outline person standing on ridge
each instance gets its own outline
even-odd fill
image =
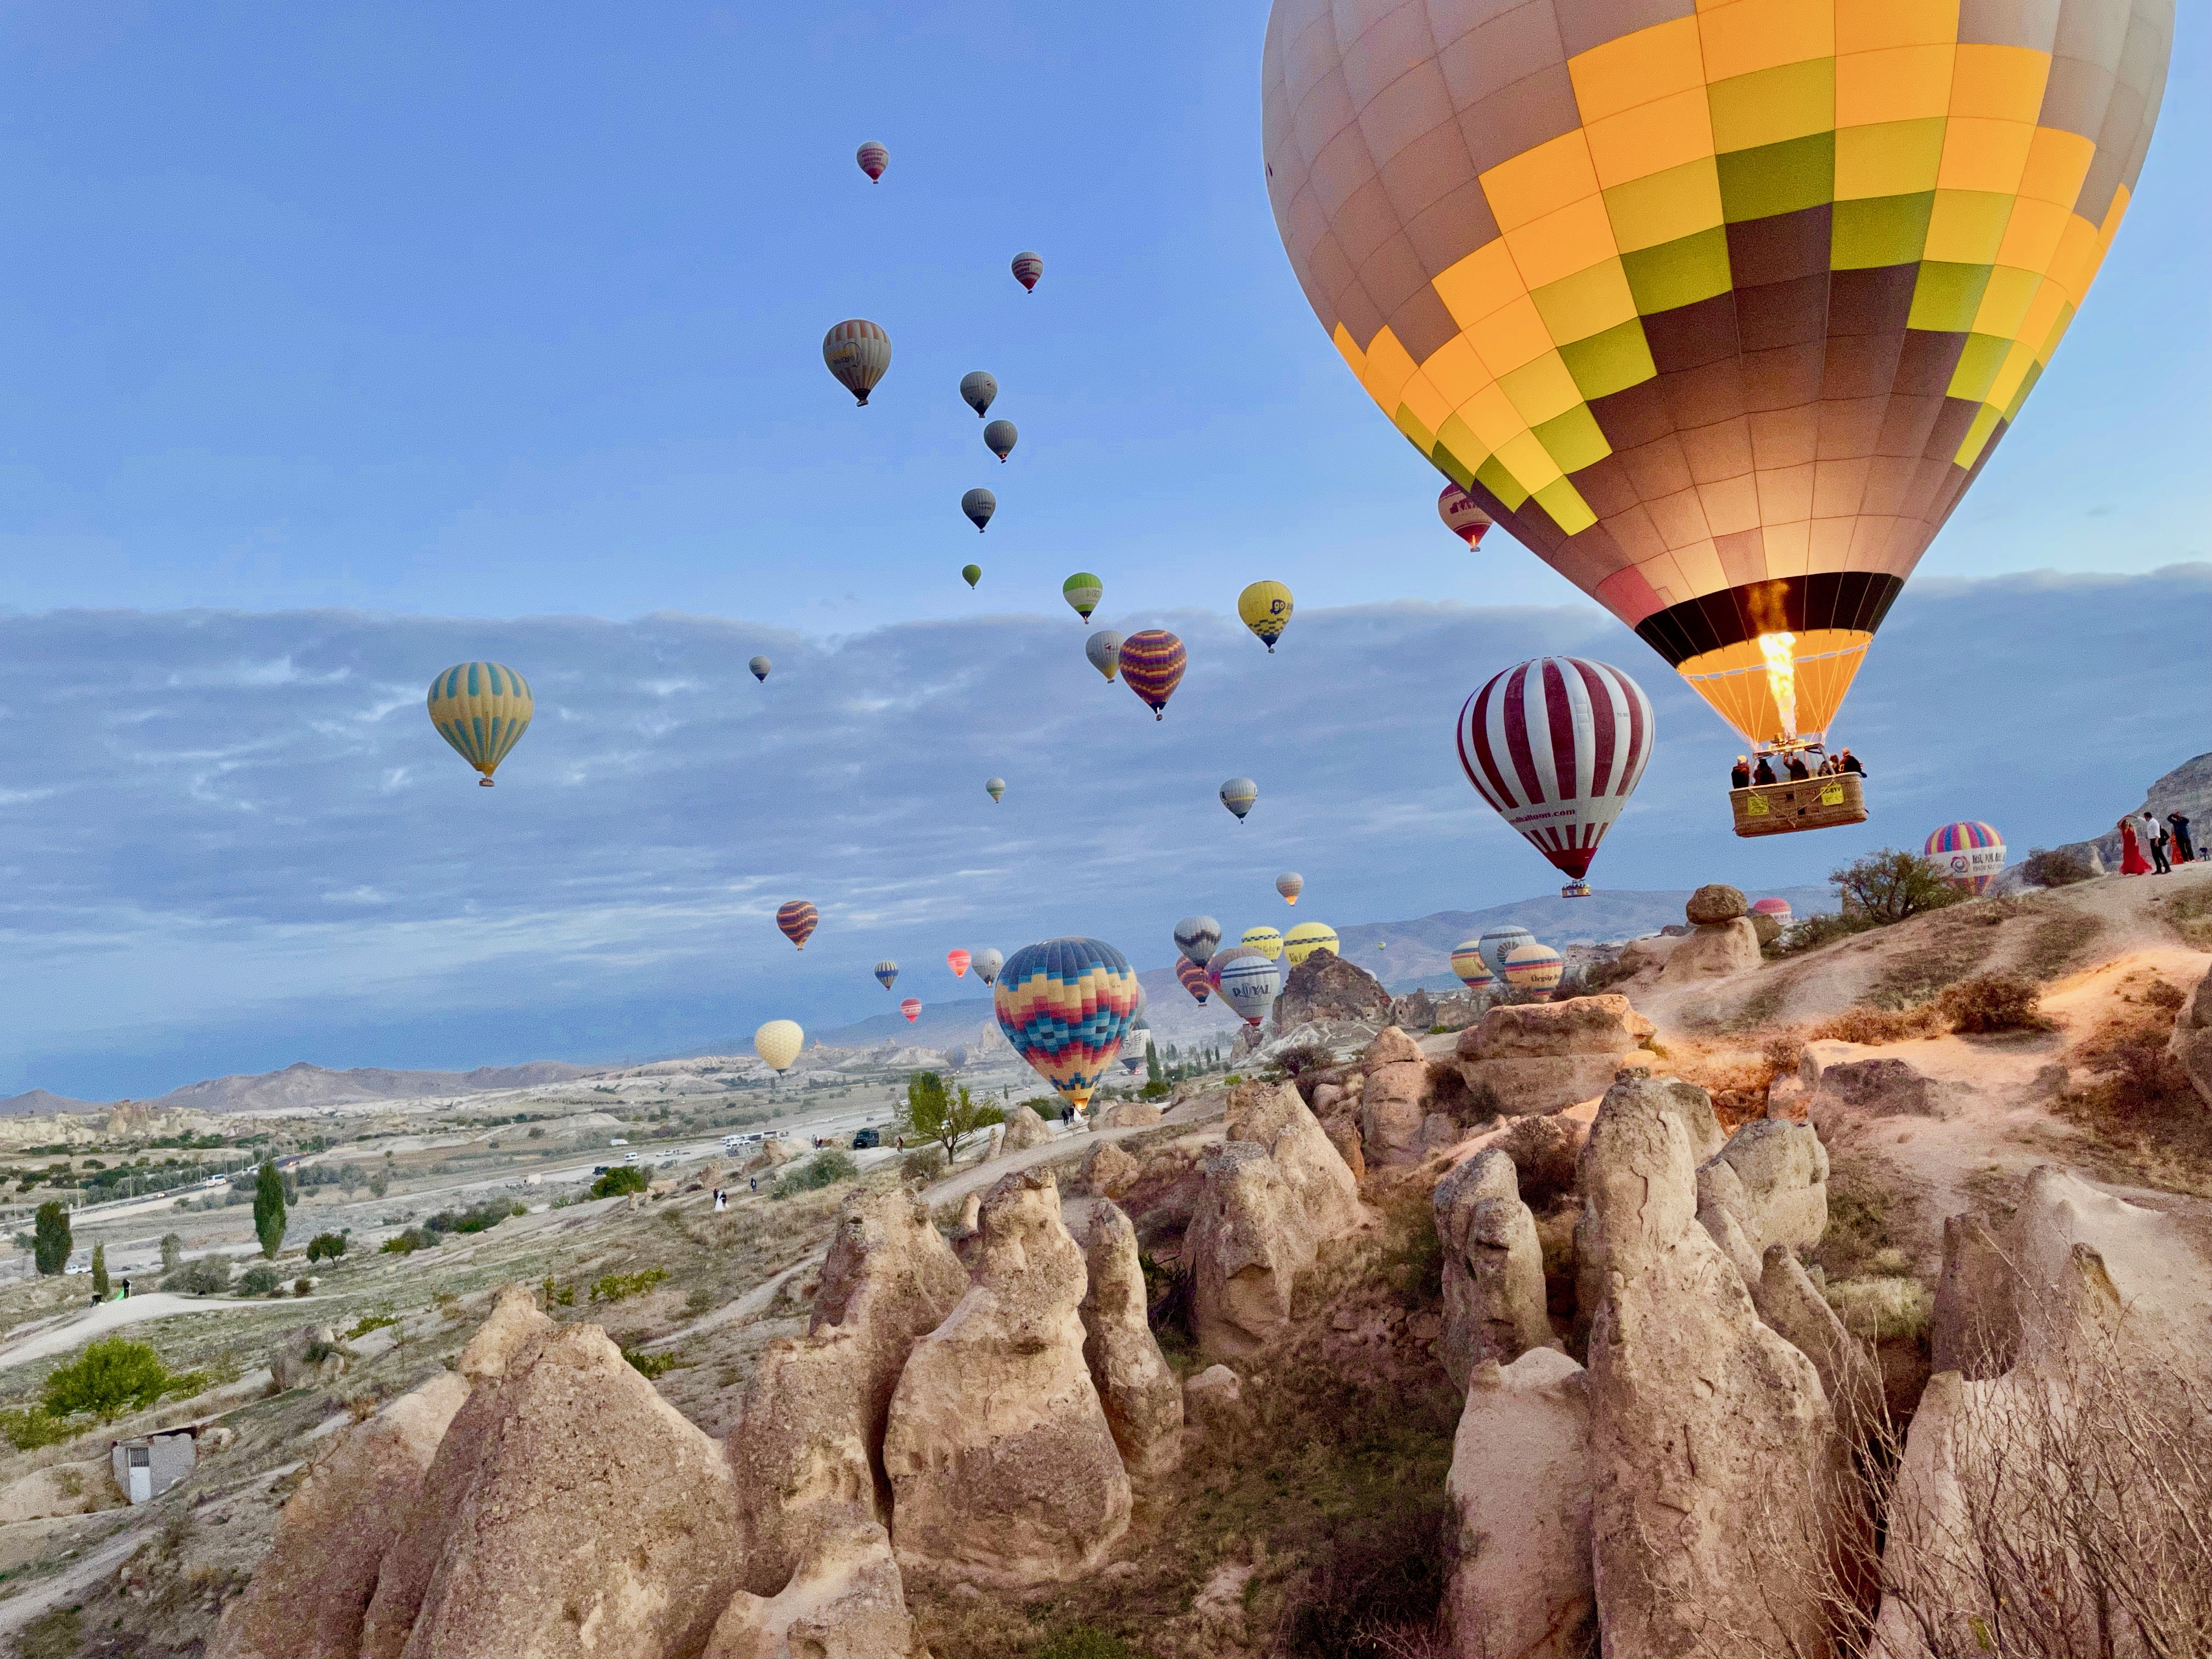
[[[2142,832],[2145,847],[2153,862],[2154,873],[2171,873],[2171,865],[2168,855],[2170,837],[2165,827],[2158,820],[2153,811],[2148,809],[2142,814]]]
[[[2117,825],[2122,845],[2122,860],[2120,872],[2123,875],[2150,873],[2151,866],[2142,854],[2135,823],[2132,819],[2123,817]]]
[[[2191,821],[2178,810],[2168,814],[2166,821],[2170,827],[2178,862],[2194,862],[2197,857],[2191,833]]]

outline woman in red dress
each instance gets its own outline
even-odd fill
[[[2122,838],[2122,855],[2121,873],[2130,875],[2150,872],[2152,866],[2142,850],[2135,827],[2130,820],[2122,818],[2117,825]]]

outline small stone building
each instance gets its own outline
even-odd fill
[[[197,1425],[168,1431],[111,1442],[112,1468],[116,1485],[131,1505],[147,1502],[164,1492],[191,1473],[197,1462]]]

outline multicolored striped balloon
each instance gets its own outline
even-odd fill
[[[1517,990],[1549,990],[1559,986],[1564,973],[1564,960],[1559,952],[1540,943],[1528,943],[1506,953],[1502,974],[1507,983]]]
[[[1985,894],[2004,870],[2008,853],[2000,834],[1990,824],[1978,821],[1960,821],[1940,827],[1927,837],[1923,854],[1955,887],[1970,895]]]
[[[1523,662],[1492,678],[1465,703],[1457,724],[1458,752],[1464,772],[1479,793],[1553,865],[1577,883],[1583,878],[1605,834],[1624,808],[1650,758],[1654,718],[1646,695],[1626,673],[1608,665],[1568,657],[1547,657]]]
[[[919,999],[909,997],[901,1000],[899,1010],[909,1024],[915,1023],[924,1006]]]
[[[527,729],[534,711],[534,700],[526,682],[513,670],[492,662],[469,662],[447,669],[431,683],[427,699],[428,715],[443,738],[481,774],[480,787],[493,787],[495,770]]]
[[[1495,982],[1495,975],[1485,960],[1480,941],[1471,939],[1463,941],[1453,949],[1449,959],[1450,969],[1468,988],[1486,989]]]
[[[1098,939],[1062,937],[1024,947],[1006,963],[994,991],[994,1011],[1001,1029],[1019,1054],[1067,1102],[1081,1111],[1115,1059],[1139,1005],[1138,975],[1118,950]]]
[[[1340,941],[1335,931],[1326,924],[1313,921],[1300,924],[1293,927],[1283,938],[1282,952],[1293,968],[1302,966],[1316,950],[1326,950],[1333,954],[1341,955]]]
[[[1202,1006],[1206,1004],[1212,986],[1205,966],[1187,957],[1179,957],[1176,963],[1174,970],[1179,981],[1186,991]]]
[[[878,324],[864,319],[849,319],[834,325],[823,337],[823,353],[826,367],[841,385],[855,395],[858,406],[868,406],[869,394],[887,373],[893,350],[887,332]]]
[[[1155,711],[1156,720],[1164,718],[1164,710],[1182,678],[1187,661],[1184,643],[1171,632],[1158,629],[1142,630],[1128,636],[1122,643],[1118,658],[1121,678],[1140,699]]]
[[[819,915],[816,905],[802,900],[791,900],[780,906],[775,915],[776,927],[801,951],[818,924]]]

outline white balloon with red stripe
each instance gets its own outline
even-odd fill
[[[1496,676],[1468,698],[1458,720],[1457,738],[1461,764],[1476,791],[1558,868],[1579,882],[1643,775],[1653,746],[1654,716],[1648,697],[1629,675],[1610,665],[1571,657],[1544,657],[1521,663]]]

